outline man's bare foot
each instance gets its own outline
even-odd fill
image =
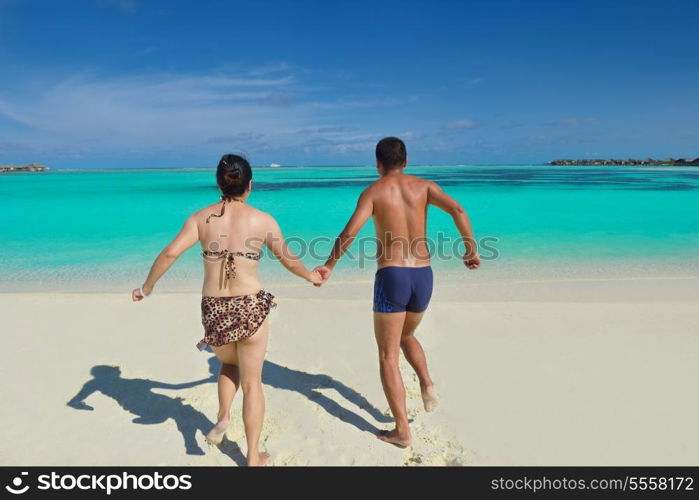
[[[421,392],[424,408],[426,412],[432,412],[438,407],[439,401],[434,385],[426,387],[423,391],[422,389]]]
[[[410,434],[407,434],[407,436],[399,435],[395,429],[390,431],[381,431],[377,434],[377,438],[382,441],[392,444],[400,448],[405,448],[411,445],[412,441]]]
[[[220,420],[209,432],[205,438],[208,443],[214,445],[219,445],[222,441],[228,426],[229,420]]]
[[[255,460],[251,459],[249,456],[247,464],[249,466],[266,466],[271,456],[268,452],[260,452]]]

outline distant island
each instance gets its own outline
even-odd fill
[[[627,166],[632,165],[663,166],[699,166],[699,157],[691,159],[690,158],[680,159],[669,158],[665,160],[659,160],[648,158],[643,160],[633,159],[578,159],[574,160],[568,159],[558,159],[548,162],[549,165],[577,166],[596,165],[612,166],[619,165]]]
[[[19,165],[0,165],[0,173],[13,172],[44,172],[49,171],[49,168],[43,165],[36,163],[29,163],[31,164]]]

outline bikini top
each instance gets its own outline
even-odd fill
[[[227,284],[229,279],[236,277],[235,256],[243,257],[252,260],[260,261],[262,254],[257,252],[247,252],[233,251],[226,249],[221,250],[206,250],[202,251],[202,256],[206,258],[209,257],[217,257],[222,259],[222,268],[221,272],[225,275],[224,287]],[[206,219],[206,223],[208,224],[211,217],[220,217],[224,215],[225,211],[225,202],[224,200],[220,214],[210,214]]]

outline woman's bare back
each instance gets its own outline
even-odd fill
[[[222,215],[222,202],[211,205],[195,213],[202,252],[208,254],[202,256],[204,263],[204,278],[202,296],[232,296],[254,294],[262,288],[258,275],[259,260],[270,226],[271,216],[247,204],[236,201],[225,202],[225,208]]]

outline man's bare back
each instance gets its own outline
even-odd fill
[[[360,196],[355,211],[346,226],[337,239],[325,266],[331,270],[353,241],[359,231],[369,218],[373,216],[377,241],[377,264],[379,269],[388,266],[411,267],[430,266],[430,258],[426,235],[427,209],[429,205],[434,205],[452,216],[464,242],[465,248],[463,259],[465,265],[470,269],[478,268],[480,263],[470,223],[465,211],[458,202],[444,192],[437,183],[404,173],[402,169],[380,170],[381,178],[368,187]]]
[[[426,221],[429,192],[429,182],[414,176],[400,173],[386,175],[367,188],[365,192],[373,207],[373,216],[377,241],[377,263],[379,268],[387,266],[418,267],[430,265],[430,257],[426,239]]]

